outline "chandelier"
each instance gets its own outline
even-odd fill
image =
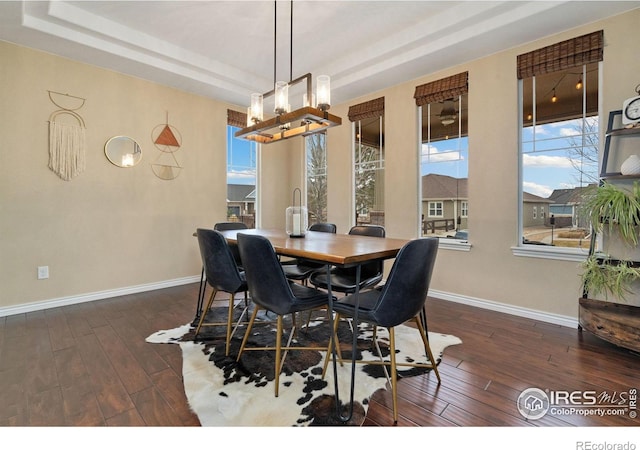
[[[247,112],[247,127],[239,130],[235,133],[235,137],[264,144],[280,141],[298,136],[305,136],[321,132],[331,127],[341,125],[343,119],[329,113],[330,103],[330,77],[326,75],[321,75],[317,77],[316,95],[313,94],[313,78],[310,72],[293,80],[292,74],[292,56],[290,63],[290,81],[276,81],[276,42],[277,16],[275,12],[278,3],[274,0],[274,89],[263,94],[257,93],[251,94],[251,102]],[[302,107],[290,112],[289,93],[289,87],[306,81],[306,88],[302,100]],[[274,116],[264,120],[263,104],[264,98],[274,97]],[[290,27],[290,49],[292,54],[293,42],[293,0],[291,0]]]

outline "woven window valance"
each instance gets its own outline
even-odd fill
[[[603,60],[603,30],[595,32],[561,42],[517,56],[517,75],[518,79],[523,79],[538,75],[555,72],[591,63],[598,62]]]
[[[354,122],[360,120],[368,118],[378,117],[384,115],[384,96],[379,98],[355,105],[349,107],[348,116],[350,121]]]
[[[248,114],[228,109],[227,112],[227,123],[228,125],[240,128],[245,128],[247,125],[247,115]]]
[[[455,98],[468,92],[468,72],[464,72],[452,76],[421,85],[416,87],[414,95],[417,106],[422,106],[429,103],[441,102],[445,100]]]

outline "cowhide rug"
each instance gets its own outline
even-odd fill
[[[188,402],[203,426],[282,426],[335,425],[343,424],[336,417],[333,365],[329,365],[326,377],[322,380],[322,370],[330,329],[328,320],[313,319],[305,329],[306,315],[298,316],[298,326],[302,325],[291,345],[309,346],[318,345],[318,350],[292,350],[287,353],[283,370],[280,376],[279,397],[274,397],[274,351],[244,351],[238,363],[236,358],[245,329],[242,325],[233,337],[229,357],[225,356],[225,327],[203,327],[197,341],[194,335],[195,328],[190,323],[171,330],[161,330],[145,339],[151,343],[172,343],[180,345],[183,356],[183,381]],[[386,388],[387,382],[382,365],[356,364],[356,371],[353,414],[347,425],[362,425],[366,416],[369,398],[378,390]],[[418,332],[414,328],[403,325],[396,328],[397,361],[427,361]],[[259,315],[264,320],[255,322],[247,347],[274,345],[275,323],[269,323],[262,310]],[[361,323],[358,333],[358,359],[377,360],[376,353],[372,346],[372,331],[368,325]],[[337,365],[340,403],[345,416],[350,396],[351,364],[345,362],[343,366]],[[454,336],[429,332],[429,340],[438,364],[446,346],[462,343],[460,339]],[[352,351],[352,334],[348,323],[342,321],[338,330],[343,358],[349,358]],[[386,329],[378,328],[378,335],[382,354],[388,356],[388,335]],[[226,308],[212,308],[207,317],[207,321],[225,320]],[[428,369],[398,368],[399,378],[424,374]],[[289,337],[287,330],[283,339]]]

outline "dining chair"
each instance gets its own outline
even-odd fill
[[[250,319],[237,358],[239,362],[243,352],[251,350],[275,350],[274,374],[275,378],[275,397],[279,395],[279,376],[283,366],[287,350],[318,350],[318,347],[290,346],[291,339],[295,334],[296,328],[295,313],[309,310],[328,305],[328,293],[288,280],[285,276],[282,267],[272,246],[268,239],[262,236],[237,233],[237,240],[240,252],[244,265],[247,283],[250,290],[254,309]],[[277,315],[277,326],[274,346],[264,347],[246,347],[250,335],[259,310],[267,310]],[[283,318],[290,313],[292,317],[292,324],[288,342],[285,346],[282,345],[283,325]],[[285,351],[284,358],[281,351]]]
[[[338,267],[330,269],[331,290],[344,293],[352,293],[356,291],[357,284],[356,279],[356,272],[357,268],[353,267],[346,268]],[[383,260],[361,264],[361,270],[359,286],[360,290],[373,287],[382,282],[383,272]],[[361,225],[352,227],[348,234],[353,235],[380,237],[385,237],[385,227],[377,225]],[[328,289],[328,285],[329,279],[326,271],[314,271],[309,278],[309,282],[319,288]]]
[[[241,222],[219,222],[214,225],[214,230],[219,231],[248,229],[248,227],[245,223]],[[228,244],[231,250],[237,265],[242,270],[242,265],[241,260],[238,249],[236,244]]]
[[[196,232],[204,270],[206,281],[213,289],[206,307],[201,315],[194,335],[198,336],[203,326],[215,326],[226,325],[226,336],[225,355],[229,354],[231,338],[245,315],[248,308],[247,294],[248,288],[244,272],[240,271],[225,237],[218,230],[203,229],[199,228]],[[229,294],[227,322],[205,322],[205,318],[213,303],[218,292],[225,292]],[[235,302],[235,294],[244,292],[244,309],[232,330]]]
[[[195,320],[199,320],[202,314],[202,311],[207,283],[205,281],[205,270],[203,264],[201,271],[201,275],[198,294],[198,299],[197,303]],[[218,231],[248,229],[247,225],[241,222],[219,222],[214,225],[214,230]],[[241,271],[241,262],[238,250],[236,244],[229,244],[229,246],[234,258]]]
[[[390,375],[386,368],[390,365],[394,424],[398,421],[397,400],[397,366],[432,368],[440,385],[441,380],[436,361],[430,347],[426,327],[425,304],[438,249],[438,238],[421,238],[410,241],[403,246],[397,255],[387,280],[383,287],[356,294],[350,294],[333,303],[335,313],[334,332],[330,340],[324,364],[323,374],[324,378],[335,340],[336,350],[340,347],[337,341],[337,331],[340,318],[353,318],[356,314],[356,304],[358,321],[369,323],[374,327],[374,341],[380,360],[372,361],[357,360],[356,363],[384,365],[388,380]],[[406,361],[396,361],[395,327],[411,320],[415,321],[420,338],[424,346],[425,356],[430,362]],[[389,337],[389,360],[384,360],[379,348],[376,331],[378,327],[388,328]],[[344,362],[340,352],[337,352],[337,361]],[[352,329],[357,329],[357,324],[352,324]]]
[[[323,264],[299,258],[283,262],[281,264],[286,277],[290,280],[299,281],[306,285],[308,279],[312,273],[325,267]],[[336,234],[337,230],[336,224],[322,222],[320,223],[316,223],[310,226],[308,231],[316,231]]]

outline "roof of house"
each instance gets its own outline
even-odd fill
[[[468,178],[457,178],[449,176],[437,174],[428,174],[423,176],[422,177],[422,199],[468,199]]]
[[[548,204],[554,203],[554,200],[553,200],[549,198],[544,198],[527,192],[523,192],[523,202],[526,203],[550,203]]]
[[[227,184],[227,202],[255,202],[255,186],[253,185]]]
[[[549,197],[555,204],[560,204],[564,205],[573,204],[577,204],[581,203],[582,199],[585,189],[589,189],[592,185],[585,187],[579,187],[568,189],[555,189]]]

